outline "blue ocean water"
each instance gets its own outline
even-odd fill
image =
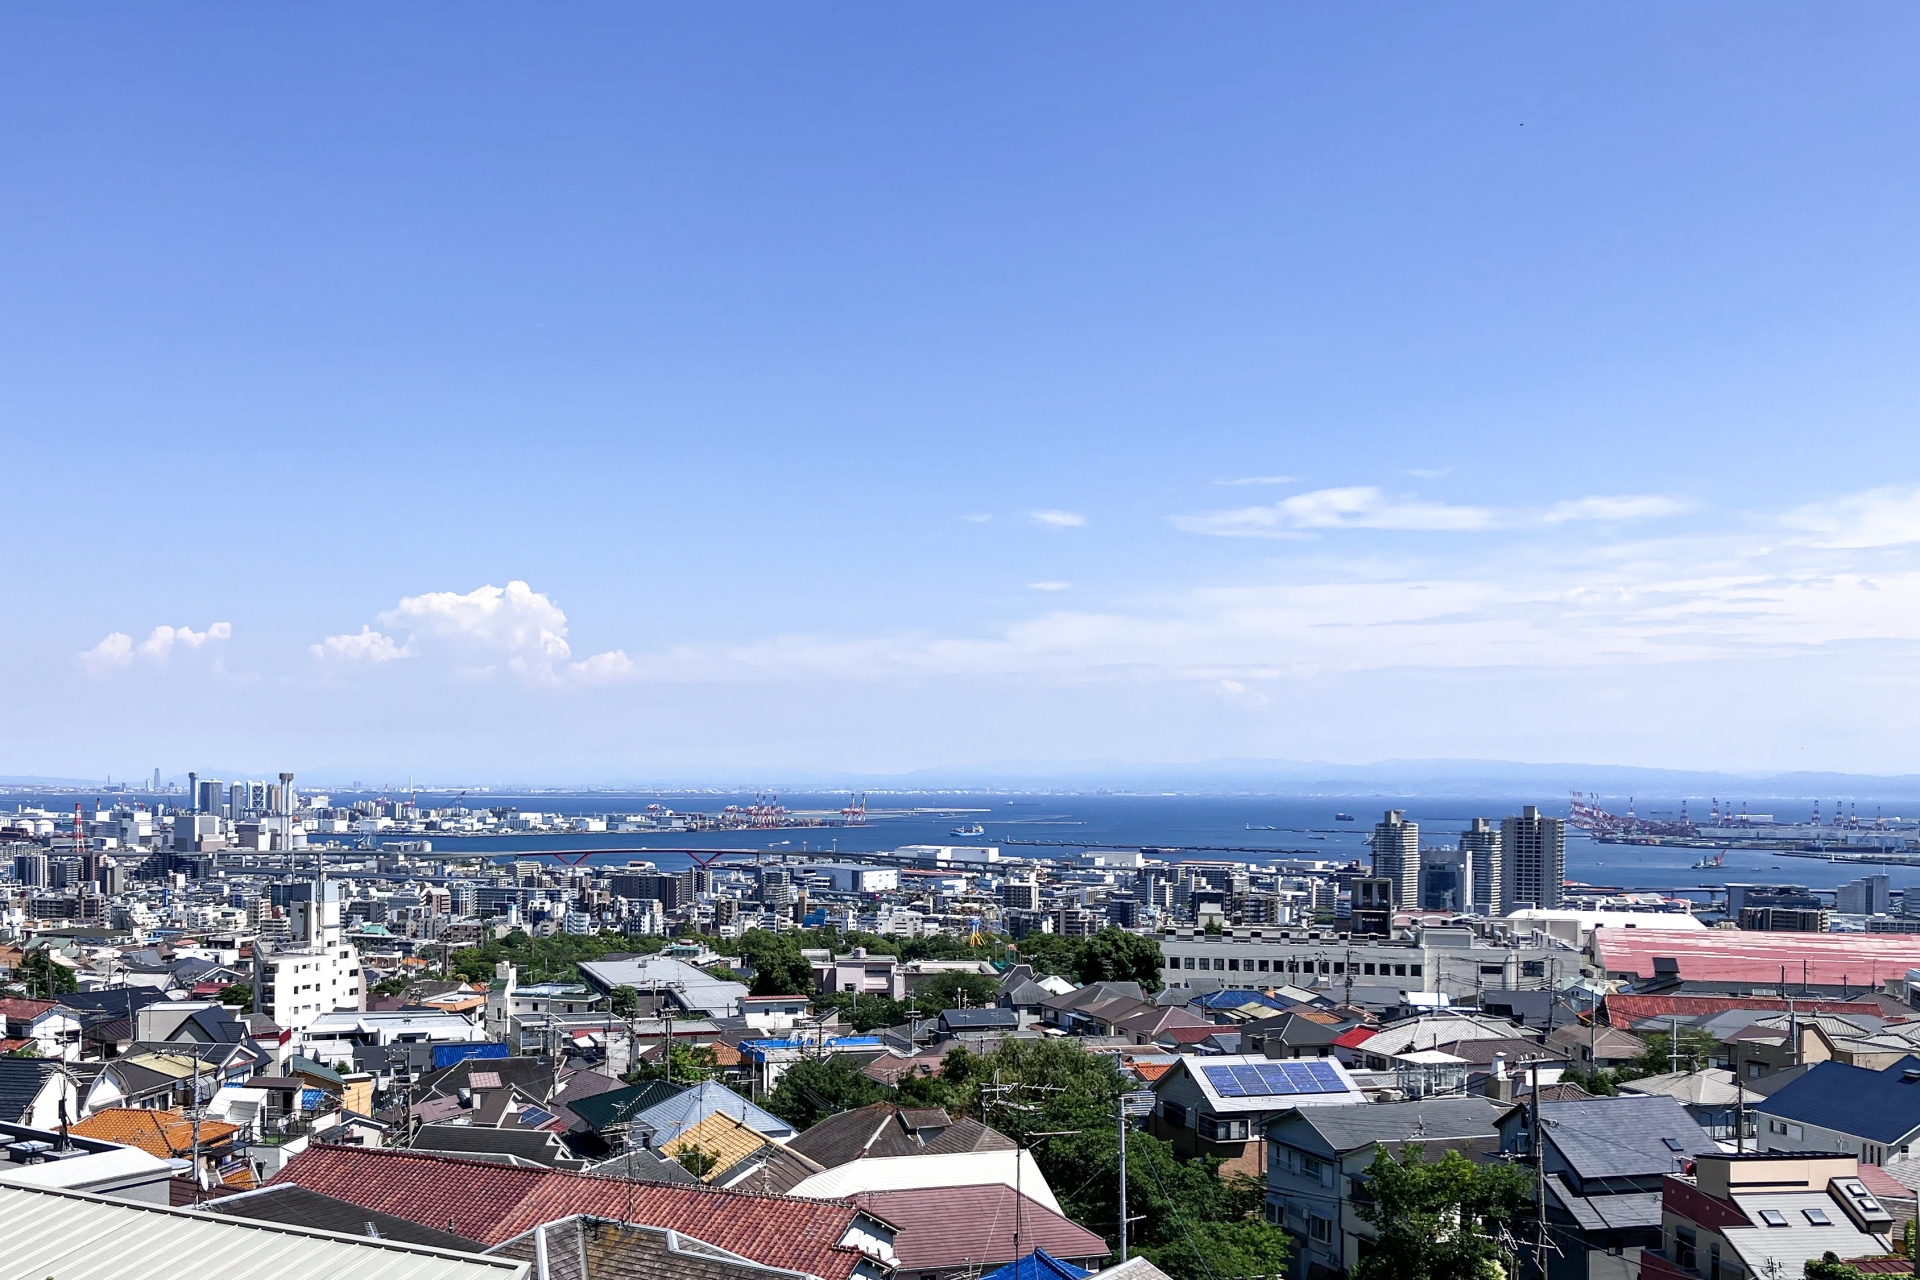
[[[1535,802],[1545,814],[1566,815],[1566,797],[1503,796],[1473,799],[1380,796],[1327,798],[1243,795],[945,793],[869,795],[865,825],[748,831],[432,837],[436,852],[506,856],[598,850],[588,861],[621,864],[638,857],[672,870],[692,863],[686,849],[776,853],[878,851],[915,843],[998,844],[1008,856],[1070,856],[1085,846],[1158,847],[1174,858],[1219,858],[1263,863],[1273,858],[1344,861],[1369,857],[1365,837],[1385,810],[1396,807],[1421,825],[1423,844],[1452,844],[1473,817],[1501,818]],[[1569,829],[1568,877],[1598,887],[1632,890],[1682,890],[1736,883],[1791,883],[1829,889],[1871,871],[1888,873],[1896,890],[1920,883],[1920,868],[1863,867],[1735,849],[1720,868],[1698,869],[1701,850],[1596,843]],[[655,802],[680,812],[717,812],[723,805],[750,803],[750,793],[539,793],[469,796],[469,805],[508,805],[539,812],[573,814],[631,813]],[[850,800],[846,793],[781,795],[789,811],[836,811]],[[23,794],[0,796],[0,805],[36,804],[57,811],[89,797]],[[1774,801],[1766,807],[1782,821],[1809,817],[1811,801]],[[1641,816],[1678,812],[1679,802],[1642,797],[1636,807]],[[420,793],[422,806],[450,805],[451,797]],[[985,835],[956,836],[953,829],[978,821]],[[1863,818],[1875,811],[1873,801],[1855,799]]]

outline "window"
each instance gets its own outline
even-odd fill
[[[1790,1225],[1785,1215],[1781,1211],[1773,1209],[1761,1209],[1759,1215],[1762,1221],[1768,1227],[1784,1228]]]
[[[1194,969],[1195,965],[1195,958],[1191,956],[1184,957],[1184,968],[1188,970]]]
[[[1403,964],[1394,966],[1394,972],[1395,976],[1407,976],[1407,967]]]
[[[1310,1236],[1315,1242],[1330,1243],[1332,1234],[1332,1223],[1330,1219],[1314,1216],[1308,1218]]]
[[[1166,1100],[1161,1103],[1162,1116],[1169,1124],[1184,1127],[1187,1120],[1187,1110],[1183,1104],[1170,1100]]]
[[[1258,972],[1268,972],[1269,968],[1269,960],[1263,959],[1258,962]]]
[[[1686,1270],[1692,1270],[1696,1265],[1697,1257],[1696,1253],[1697,1237],[1693,1228],[1676,1227],[1674,1234],[1674,1260],[1677,1265]]]
[[[1240,966],[1240,962],[1238,958],[1230,958],[1227,963],[1228,969],[1232,971],[1238,971]]]
[[[1532,961],[1523,961],[1520,966],[1522,977],[1529,977],[1534,978],[1545,977],[1546,961],[1534,960]]]
[[[1246,1141],[1248,1136],[1248,1122],[1243,1118],[1237,1119],[1220,1117],[1202,1112],[1196,1119],[1196,1129],[1201,1138],[1211,1141]]]
[[[1337,975],[1344,974],[1345,970],[1345,966],[1344,962],[1334,962],[1333,967],[1333,973]]]
[[[1410,966],[1410,974],[1414,977],[1422,977],[1422,966],[1419,964],[1414,964]]]
[[[1817,1208],[1807,1208],[1802,1212],[1810,1225],[1822,1227],[1831,1226],[1831,1220],[1824,1210]]]
[[[1678,1139],[1673,1137],[1667,1137],[1662,1139],[1665,1146],[1670,1150],[1676,1152],[1680,1152],[1685,1150],[1685,1144]]]
[[[1786,1131],[1786,1126],[1784,1122],[1776,1119],[1769,1119],[1769,1132],[1784,1135]]]
[[[1363,967],[1363,973],[1368,976],[1374,976],[1376,973],[1376,965],[1373,963],[1365,963]]]

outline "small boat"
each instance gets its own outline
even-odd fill
[[[1355,820],[1353,815],[1344,812],[1335,814],[1335,821],[1351,822]]]
[[[985,834],[985,827],[981,824],[976,822],[971,824],[953,828],[950,834],[957,837],[966,837],[981,836]]]

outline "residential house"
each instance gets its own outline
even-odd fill
[[[768,1267],[705,1243],[683,1232],[582,1213],[539,1225],[488,1250],[489,1255],[537,1263],[541,1257],[568,1259],[568,1270],[555,1267],[550,1274],[570,1280],[629,1280],[634,1277],[659,1277],[674,1280],[811,1280],[802,1271]]]
[[[1547,1196],[1546,1215],[1558,1253],[1550,1270],[1553,1280],[1631,1280],[1635,1251],[1658,1244],[1662,1178],[1682,1170],[1699,1155],[1718,1153],[1719,1147],[1672,1097],[1620,1095],[1576,1101],[1541,1101],[1537,1108]],[[1502,1156],[1533,1160],[1533,1107],[1518,1105],[1506,1109],[1497,1122]]]
[[[1691,1172],[1665,1175],[1660,1202],[1660,1238],[1641,1253],[1639,1276],[1649,1280],[1790,1280],[1802,1276],[1807,1263],[1831,1255],[1844,1262],[1888,1260],[1893,1217],[1861,1178],[1856,1157],[1829,1153],[1730,1155],[1718,1152],[1700,1155]],[[1911,1271],[1910,1260],[1898,1261],[1902,1273]]]
[[[1349,1073],[1333,1059],[1290,1062],[1268,1060],[1263,1054],[1219,1057],[1181,1057],[1154,1083],[1155,1103],[1149,1129],[1155,1136],[1171,1143],[1180,1158],[1215,1157],[1225,1161],[1225,1170],[1262,1178],[1266,1169],[1266,1130],[1275,1118],[1297,1108],[1354,1106],[1365,1101]]]
[[[80,1084],[70,1070],[63,1070],[58,1059],[42,1059],[0,1055],[0,1124],[21,1125],[40,1130],[54,1129],[61,1121],[64,1102],[65,1118],[71,1120],[82,1115]]]
[[[241,1126],[212,1119],[193,1120],[187,1112],[146,1108],[109,1108],[97,1111],[69,1128],[72,1135],[138,1148],[162,1160],[186,1161],[196,1169],[185,1176],[196,1177],[203,1188],[225,1185],[247,1188],[252,1186],[252,1175],[244,1156]]]
[[[1663,1094],[1677,1100],[1709,1135],[1719,1140],[1731,1142],[1737,1139],[1736,1123],[1745,1107],[1759,1100],[1759,1095],[1745,1090],[1734,1072],[1723,1068],[1704,1068],[1695,1072],[1665,1073],[1618,1084],[1617,1091],[1622,1094],[1641,1095]],[[1746,1123],[1746,1137],[1754,1137],[1751,1119]]]
[[[657,1147],[673,1140],[716,1113],[730,1116],[775,1140],[786,1141],[796,1133],[791,1125],[716,1081],[704,1081],[689,1086],[630,1116],[627,1123],[636,1143],[646,1147]]]
[[[1013,1150],[1013,1141],[971,1117],[955,1120],[939,1108],[907,1108],[889,1103],[879,1103],[827,1116],[789,1141],[788,1146],[828,1169],[861,1158],[990,1150]]]
[[[13,1053],[30,1046],[39,1057],[75,1062],[81,1055],[83,1024],[80,1014],[53,1001],[0,997],[0,1053]]]
[[[1248,1024],[1241,1030],[1241,1048],[1244,1053],[1276,1059],[1321,1058],[1333,1056],[1335,1040],[1340,1033],[1338,1028],[1294,1012],[1284,1012]]]
[[[1267,1124],[1266,1217],[1293,1237],[1296,1275],[1350,1272],[1376,1232],[1357,1211],[1368,1204],[1367,1171],[1380,1149],[1398,1158],[1406,1145],[1421,1145],[1428,1160],[1452,1149],[1477,1160],[1499,1150],[1499,1136],[1495,1121],[1505,1108],[1488,1099],[1453,1098],[1349,1107],[1312,1107],[1283,1113]]]
[[[1879,1071],[1830,1061],[1819,1063],[1783,1088],[1752,1105],[1757,1145],[1765,1152],[1846,1152],[1867,1164],[1881,1165],[1913,1155],[1920,1140],[1920,1057],[1908,1056]]]
[[[1568,1025],[1557,1028],[1546,1037],[1546,1047],[1554,1056],[1569,1060],[1580,1072],[1589,1073],[1599,1070],[1613,1070],[1632,1062],[1645,1052],[1646,1043],[1635,1035],[1611,1026],[1589,1024],[1585,1026]]]
[[[884,954],[869,954],[865,948],[856,947],[845,955],[830,955],[812,962],[812,971],[816,989],[823,992],[879,995],[897,1002],[907,997],[907,978],[898,956]]]
[[[1115,1034],[1115,1025],[1121,1020],[1141,1012],[1151,1012],[1154,1006],[1144,998],[1140,985],[1135,982],[1096,982],[1042,1001],[1043,1019],[1046,1024],[1074,1034],[1103,1036]]]
[[[852,1200],[864,1211],[897,1227],[891,1251],[896,1280],[958,1280],[1015,1260],[1017,1247],[1021,1256],[1040,1250],[1081,1270],[1097,1265],[1110,1251],[1106,1241],[1029,1196],[1022,1204],[1013,1187],[991,1183],[862,1192]]]
[[[715,1113],[657,1149],[659,1155],[678,1161],[706,1185],[738,1189],[762,1195],[788,1194],[794,1187],[825,1168],[800,1152],[778,1143],[731,1116]]]
[[[990,1184],[995,1182],[1019,1191],[1030,1201],[1038,1202],[1055,1213],[1063,1212],[1031,1149],[969,1151],[855,1159],[820,1172],[795,1185],[790,1194],[812,1198],[839,1199],[868,1192]]]
[[[392,1150],[371,1150],[315,1145],[296,1158],[274,1181],[296,1185],[492,1246],[505,1243],[541,1224],[575,1214],[638,1222],[681,1233],[766,1266],[801,1271],[822,1280],[887,1280],[895,1231],[889,1222],[848,1203],[759,1196],[665,1183],[635,1183],[550,1169],[506,1166]]]

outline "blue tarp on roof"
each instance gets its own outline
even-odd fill
[[[509,1056],[507,1045],[498,1043],[469,1043],[437,1045],[433,1047],[433,1069],[443,1069],[464,1060],[502,1058]]]
[[[1230,1009],[1242,1007],[1248,1004],[1257,1003],[1276,1010],[1283,1010],[1291,1007],[1291,1003],[1274,998],[1256,990],[1244,989],[1225,989],[1196,998],[1190,1003],[1207,1009]]]
[[[1092,1273],[1081,1268],[1054,1258],[1043,1250],[1037,1249],[1030,1254],[982,1276],[980,1280],[1083,1280]]]

